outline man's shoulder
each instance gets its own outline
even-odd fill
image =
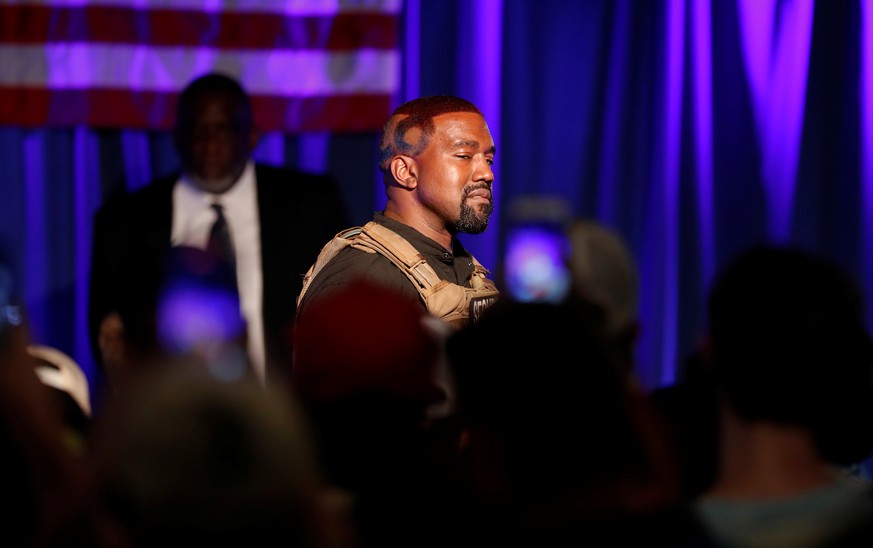
[[[390,259],[377,253],[370,253],[366,251],[349,246],[340,250],[318,273],[314,278],[305,295],[304,301],[308,302],[344,286],[354,280],[360,278],[366,278],[388,288],[410,296],[410,298],[418,299],[418,293],[403,271],[398,268]]]
[[[152,179],[147,183],[137,188],[130,189],[124,188],[108,196],[101,207],[103,209],[107,209],[131,207],[141,203],[153,201],[171,197],[173,188],[179,177],[179,173],[174,173]]]
[[[367,274],[370,276],[384,276],[386,272],[402,274],[402,272],[392,263],[390,259],[380,254],[368,252],[351,246],[347,246],[339,251],[335,257],[324,267],[325,271],[346,275],[347,273],[351,277],[361,274]]]
[[[324,173],[315,173],[294,168],[269,164],[255,163],[255,170],[256,182],[261,200],[266,202],[275,201],[283,203],[294,203],[317,209],[326,209],[337,208],[344,213],[344,206],[341,197],[338,181],[331,175]]]
[[[113,221],[119,222],[130,219],[136,216],[141,212],[148,209],[160,201],[159,194],[154,188],[150,188],[150,184],[135,190],[125,190],[108,195],[97,210],[95,215],[98,220]]]
[[[318,273],[314,278],[311,289],[316,293],[321,287],[339,286],[359,277],[365,277],[379,281],[391,287],[397,288],[409,283],[405,273],[401,270],[388,258],[380,254],[348,246],[339,251]]]
[[[335,178],[327,173],[319,173],[307,171],[292,167],[260,162],[255,162],[255,172],[258,183],[263,182],[267,184],[271,184],[291,181],[300,182],[335,182]]]

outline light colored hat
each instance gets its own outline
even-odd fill
[[[87,378],[79,365],[68,355],[52,347],[32,344],[28,346],[28,353],[37,360],[35,372],[43,384],[65,392],[78,404],[86,416],[91,416],[90,396]]]
[[[576,219],[570,223],[567,230],[571,248],[569,262],[573,284],[573,290],[580,296],[602,307],[606,318],[606,331],[610,334],[614,334],[638,321],[639,282],[636,262],[624,240],[615,232],[593,220],[587,219]]]

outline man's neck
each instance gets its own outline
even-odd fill
[[[766,422],[745,423],[734,417],[723,417],[721,443],[720,472],[716,481],[706,495],[713,498],[776,498],[797,495],[827,486],[836,479],[835,470],[820,458],[810,433],[799,427]]]
[[[184,170],[184,175],[193,186],[204,192],[218,196],[226,193],[234,187],[242,178],[250,161],[244,164],[235,172],[221,178],[215,179],[203,179],[195,173],[189,170]]]
[[[441,223],[437,223],[425,216],[405,214],[397,209],[392,207],[390,202],[386,207],[383,213],[386,217],[407,225],[443,246],[447,251],[451,252],[453,248],[452,244],[453,240],[453,235]]]

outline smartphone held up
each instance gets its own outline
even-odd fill
[[[502,269],[503,289],[511,299],[523,302],[559,302],[565,298],[570,290],[571,276],[568,267],[570,248],[566,230],[570,217],[569,209],[563,200],[554,197],[532,196],[518,199],[509,207],[508,224],[505,239]]]

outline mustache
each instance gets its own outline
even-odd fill
[[[487,190],[491,194],[490,199],[493,199],[492,185],[485,183],[479,183],[481,184],[476,184],[464,188],[463,193],[464,199],[471,193],[478,190]]]

